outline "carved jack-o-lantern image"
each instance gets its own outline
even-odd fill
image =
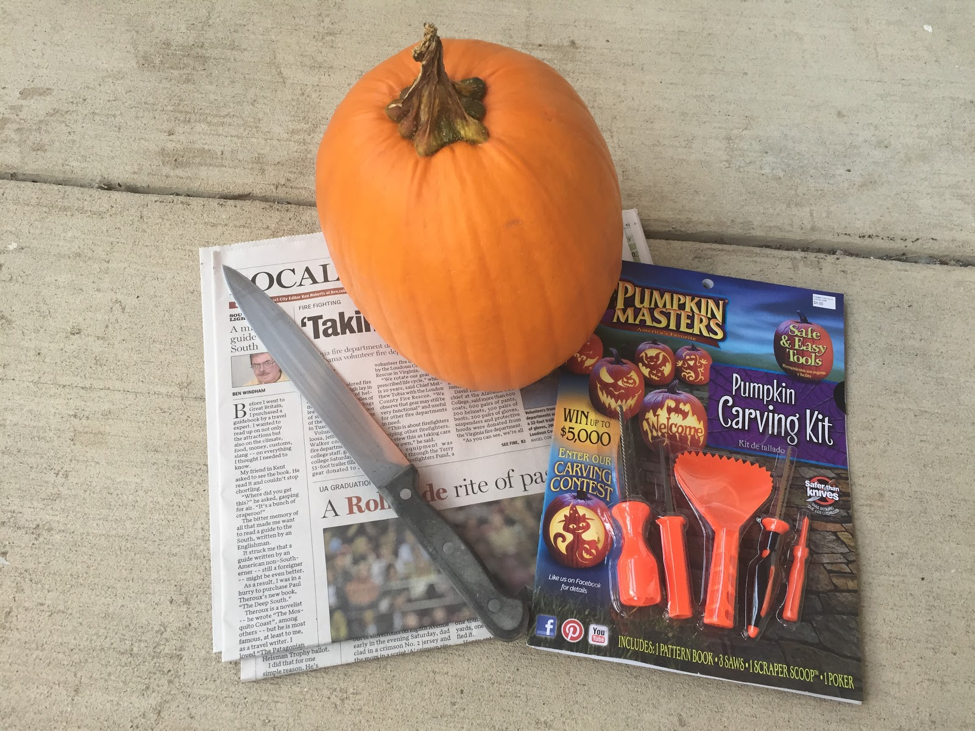
[[[713,359],[709,353],[692,344],[678,349],[676,356],[678,377],[687,384],[696,385],[703,385],[708,383],[710,378],[710,370]]]
[[[675,357],[671,347],[652,339],[640,344],[636,350],[635,360],[648,384],[659,386],[664,386],[668,384],[674,379],[675,367]]]
[[[612,356],[598,361],[593,368],[589,378],[589,396],[592,404],[600,413],[616,418],[618,404],[623,407],[625,418],[629,418],[639,413],[641,400],[644,394],[644,384],[642,375],[636,365],[620,357],[617,350],[611,349]]]
[[[562,565],[573,568],[590,568],[601,563],[609,552],[612,543],[610,514],[604,502],[588,493],[581,491],[574,493],[566,493],[552,501],[546,511],[542,524],[543,539],[552,558]]]
[[[802,311],[798,311],[799,320],[790,319],[782,323],[775,331],[774,354],[777,362],[784,372],[801,380],[813,382],[822,380],[828,376],[833,366],[833,345],[830,335],[821,325],[810,323]]]
[[[640,412],[640,432],[644,441],[651,449],[656,450],[660,444],[665,442],[668,450],[672,453],[677,453],[686,449],[700,449],[706,447],[708,424],[706,410],[701,402],[694,396],[677,390],[677,380],[667,388],[653,391],[647,395],[643,402]]]
[[[597,361],[603,357],[603,344],[600,338],[594,332],[578,351],[569,358],[564,364],[567,370],[573,373],[583,375],[588,375],[592,370]]]

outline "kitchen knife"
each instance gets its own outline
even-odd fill
[[[377,423],[304,333],[281,308],[245,276],[231,267],[223,266],[224,277],[237,305],[270,354],[391,507],[493,636],[511,642],[523,632],[529,612],[524,601],[507,595],[492,578],[476,555],[454,530],[419,493],[417,470]]]

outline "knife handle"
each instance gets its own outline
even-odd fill
[[[478,557],[439,513],[422,497],[418,489],[418,474],[414,465],[410,465],[379,489],[383,496],[417,539],[430,558],[445,575],[493,636],[504,641],[513,641],[521,635],[527,625],[528,611],[526,603],[520,599],[509,596],[497,584]]]

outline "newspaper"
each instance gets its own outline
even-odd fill
[[[370,412],[418,468],[423,494],[452,522],[490,568],[511,588],[530,584],[555,402],[556,379],[553,375],[516,392],[471,392],[436,380],[393,351],[369,325],[344,290],[321,234],[311,234],[200,250],[208,429],[213,648],[226,661],[241,660],[241,678],[251,680],[483,638],[489,634],[443,577],[263,347],[234,304],[222,276],[222,265],[235,267],[262,287],[305,331]],[[649,262],[649,251],[635,211],[624,211],[623,258]]]

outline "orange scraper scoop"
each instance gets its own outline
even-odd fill
[[[772,490],[772,478],[769,471],[757,464],[700,452],[684,452],[676,458],[674,473],[680,487],[690,502],[714,532],[714,539],[703,620],[705,624],[726,628],[734,627],[740,533],[743,526],[769,498]]]

